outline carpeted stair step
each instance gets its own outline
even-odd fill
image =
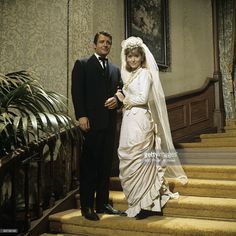
[[[231,124],[233,125],[228,125],[224,127],[225,132],[228,132],[226,133],[231,132],[236,133],[236,124]]]
[[[181,195],[198,196],[208,197],[229,198],[236,198],[236,181],[226,180],[218,180],[198,179],[193,179],[189,178],[187,185],[183,185],[175,180],[176,179],[169,179],[168,182],[169,180],[170,189],[175,192],[179,192]]]
[[[217,140],[219,138],[227,138],[225,139],[232,138],[236,138],[236,129],[235,132],[223,133],[219,133],[205,134],[201,134],[200,137],[201,141],[203,139],[211,139],[213,138]]]
[[[236,137],[216,137],[218,138],[213,137],[209,137],[207,138],[202,138],[201,141],[203,143],[209,143],[214,144],[214,143],[219,145],[220,143],[220,146],[222,142],[230,142],[235,144],[232,146],[236,146]]]
[[[214,198],[206,197],[184,196],[181,195],[178,200],[169,200],[163,210],[164,216],[175,216],[193,218],[198,218],[219,219],[232,221],[236,221],[236,199],[230,199]],[[111,191],[110,194],[110,199],[113,204],[114,208],[125,211],[127,208],[127,202],[123,193],[119,191]]]
[[[236,147],[236,142],[234,141],[227,141],[224,139],[223,141],[219,142],[201,142],[185,143],[178,143],[178,145],[177,146],[181,148],[207,148],[216,147],[216,148],[220,146],[221,147]]]
[[[177,150],[182,165],[215,165],[228,166],[232,165],[236,166],[236,147],[201,147],[203,143],[196,143],[198,144],[190,143],[191,144],[186,143],[185,144],[181,144],[175,145],[179,147]],[[184,148],[180,148],[180,145],[187,146]]]
[[[183,167],[185,172],[188,177],[188,178],[203,179],[207,179],[232,180],[236,180],[236,165],[208,165],[190,164],[188,165],[184,165]],[[113,177],[112,180],[115,178],[117,177]],[[236,161],[236,156],[235,159]]]
[[[236,181],[222,180],[200,179],[193,179],[189,178],[189,180],[187,184],[186,185],[182,185],[182,184],[173,179],[168,179],[169,185],[171,190],[175,192],[179,192],[181,195],[192,196],[214,197],[223,198],[236,198]],[[114,191],[122,191],[120,181],[118,177],[111,177],[110,189]]]
[[[90,221],[81,216],[80,210],[76,209],[72,209],[67,211],[58,213],[50,216],[49,218],[50,222],[50,228],[52,232],[56,229],[57,233],[61,233],[93,235],[114,236],[122,236],[126,235],[133,236],[173,236],[236,236],[236,222],[231,222],[216,220],[193,219],[189,218],[152,216],[142,220],[137,220],[134,218],[130,218],[122,216],[100,214],[100,221]]]
[[[221,165],[185,165],[183,167],[188,178],[210,179],[232,180],[236,180],[236,166],[227,165],[229,166]]]

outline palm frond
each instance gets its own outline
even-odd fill
[[[65,113],[67,109],[66,104],[66,98],[61,94],[51,91],[46,90],[39,84],[37,75],[35,73],[26,71],[19,71],[17,72],[13,72],[6,75],[0,74],[0,140],[8,139],[5,142],[1,141],[0,148],[6,152],[15,147],[23,145],[28,145],[32,138],[37,142],[42,135],[55,134],[59,139],[61,128],[65,129],[68,136],[68,131],[71,131],[74,126],[72,119]]]

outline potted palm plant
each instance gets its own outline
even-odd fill
[[[73,123],[72,119],[66,114],[65,98],[61,95],[55,92],[47,91],[39,84],[37,76],[33,72],[23,71],[18,71],[6,75],[0,74],[0,158],[10,153],[19,147],[26,146],[31,142],[37,142],[40,137],[54,134],[58,137],[60,137],[60,132],[63,127],[67,131],[72,131]]]

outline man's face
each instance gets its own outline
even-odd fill
[[[112,42],[111,42],[110,38],[104,35],[100,34],[97,41],[97,44],[94,44],[94,48],[96,53],[100,56],[102,57],[106,57],[109,54]]]

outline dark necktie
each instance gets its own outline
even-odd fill
[[[104,71],[106,68],[106,62],[109,60],[107,58],[99,57],[99,59],[102,63]]]

